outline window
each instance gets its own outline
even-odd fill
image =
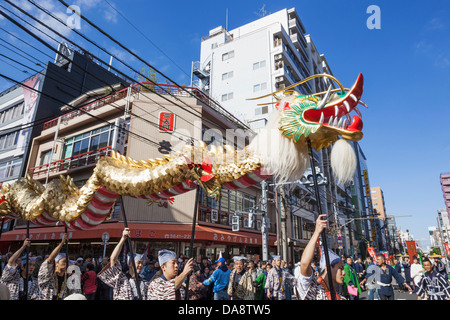
[[[264,60],[257,62],[253,64],[253,70],[258,70],[256,69],[264,68],[266,65],[266,61]]]
[[[267,114],[269,109],[268,110],[268,106],[262,106],[264,107],[259,107],[255,108],[255,115]]]
[[[267,83],[265,82],[263,83],[254,85],[253,88],[253,92],[257,92],[259,91],[266,90],[267,88]]]
[[[212,43],[211,45],[211,49],[214,49],[218,47],[218,43]]]
[[[222,80],[225,80],[233,77],[233,71],[229,71],[231,72],[223,73],[222,76]]]
[[[112,141],[115,128],[115,125],[109,125],[104,127],[82,134],[70,138],[66,140],[65,144],[65,148],[63,154],[63,158],[70,158],[70,157],[86,153],[87,152],[96,150],[112,145]]]
[[[222,61],[225,61],[234,57],[234,51],[229,51],[229,52],[222,54]]]
[[[0,164],[0,179],[4,179],[10,177],[18,177],[20,174],[20,170],[22,163],[22,159],[18,159],[10,161]]]
[[[48,150],[41,153],[40,165],[42,165],[47,164],[51,162],[52,154],[52,150]]]
[[[16,118],[20,117],[24,112],[24,105],[23,101],[5,110],[0,112],[0,123],[3,123]]]
[[[222,101],[225,101],[233,99],[233,92],[225,94],[222,95]]]
[[[14,132],[1,136],[0,137],[0,150],[13,148],[14,147],[17,145],[19,134],[18,132]]]

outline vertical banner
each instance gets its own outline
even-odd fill
[[[417,256],[417,250],[415,241],[404,241],[406,242],[406,246],[408,254],[409,257],[411,262],[413,261],[413,257],[416,256]]]
[[[41,75],[36,75],[36,76],[24,82],[22,87],[24,96],[24,114],[23,123],[25,124],[32,123],[35,117],[37,106],[37,102],[40,96],[39,92],[41,80]],[[21,138],[20,136],[21,141],[17,141],[19,145],[23,144],[28,138],[28,134],[31,132],[32,128],[28,128],[21,131]]]
[[[447,257],[450,257],[450,248],[448,243],[446,241],[444,244],[445,250],[447,254]]]
[[[375,263],[377,258],[374,247],[368,247],[367,250],[368,248],[368,252],[370,256],[371,256]]]

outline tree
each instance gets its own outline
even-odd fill
[[[146,87],[141,90],[145,92],[153,91],[154,87],[155,87],[154,83],[158,83],[158,78],[156,74],[156,71],[152,68],[150,66],[148,72],[147,69],[144,65],[140,70],[139,74],[137,75],[136,80],[139,83],[145,82],[147,83],[143,85]]]

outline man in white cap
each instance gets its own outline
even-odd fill
[[[234,269],[230,275],[230,279],[227,292],[232,300],[254,300],[255,294],[255,288],[253,285],[251,274],[246,271],[244,265],[244,261],[246,258],[242,256],[233,256],[234,265]]]
[[[67,260],[65,254],[60,252],[68,237],[67,233],[64,233],[60,243],[55,248],[48,257],[42,264],[39,270],[38,277],[38,281],[41,292],[41,300],[62,300],[71,293],[67,286],[66,268]]]
[[[8,288],[11,296],[11,300],[26,300],[27,296],[25,291],[26,273],[26,258],[19,258],[23,251],[30,246],[30,239],[25,239],[22,246],[11,256],[3,271],[0,281],[0,283],[4,283]],[[33,258],[29,258],[28,265],[28,300],[40,300],[40,293],[37,278],[31,276],[35,268],[35,263]]]
[[[162,271],[162,275],[151,282],[148,288],[148,300],[181,300],[181,295],[179,290],[186,278],[193,270],[193,258],[190,258],[186,263],[182,272],[178,275],[178,260],[175,252],[163,249],[158,252],[158,261]]]
[[[290,290],[290,287],[296,286],[296,279],[288,272],[282,270],[281,265],[281,256],[273,256],[274,266],[268,273],[265,285],[265,287],[267,290],[267,297],[271,300],[286,300],[286,290]]]
[[[345,273],[343,270],[344,265],[342,259],[332,251],[328,250],[331,268],[331,275],[328,275],[326,265],[325,256],[322,251],[320,262],[320,267],[322,272],[318,278],[315,278],[313,269],[310,267],[314,257],[315,248],[320,235],[326,228],[328,220],[321,220],[327,215],[319,215],[316,221],[315,230],[304,251],[299,265],[295,273],[297,276],[297,282],[298,298],[301,300],[332,300],[331,294],[328,287],[329,282],[328,277],[332,277],[333,287],[335,289],[343,283]],[[341,295],[335,290],[336,300],[344,299],[342,295]]]
[[[143,255],[136,254],[133,258],[135,263],[137,273],[139,278],[136,278],[132,264],[131,256],[128,256],[127,262],[129,269],[126,274],[122,271],[122,267],[118,259],[119,256],[125,242],[130,235],[130,231],[129,228],[125,228],[122,233],[122,236],[119,242],[114,249],[110,257],[110,263],[105,266],[98,274],[97,277],[104,283],[113,288],[113,300],[138,300],[139,296],[137,283],[139,282],[139,286],[142,299],[146,301],[148,286],[148,282],[140,275],[144,265],[143,260]]]

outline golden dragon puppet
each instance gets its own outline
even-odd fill
[[[250,144],[241,150],[237,150],[228,145],[221,147],[207,146],[202,142],[194,146],[187,146],[182,150],[163,158],[137,161],[115,152],[99,159],[91,176],[82,188],[77,187],[69,176],[54,179],[45,186],[28,175],[9,185],[5,184],[0,191],[0,217],[20,218],[38,225],[53,225],[59,221],[65,224],[69,229],[84,230],[92,228],[108,219],[119,196],[127,196],[154,201],[165,199],[196,189],[198,185],[207,191],[208,196],[219,200],[221,188],[235,189],[249,187],[273,176],[281,180],[299,178],[308,167],[308,152],[307,141],[316,151],[334,144],[331,154],[332,170],[339,182],[351,181],[355,168],[355,153],[346,140],[359,141],[362,137],[362,123],[358,107],[363,91],[363,76],[360,74],[352,88],[346,89],[339,83],[340,88],[311,95],[302,95],[295,91],[288,91],[293,85],[281,91],[285,94],[282,99],[273,94],[278,100],[274,113],[265,128],[254,137]],[[308,77],[303,82],[319,76],[331,78],[337,81],[334,77],[325,74]],[[358,113],[351,117],[352,110]],[[202,159],[199,163],[193,159]],[[343,141],[342,146],[336,147]]]

